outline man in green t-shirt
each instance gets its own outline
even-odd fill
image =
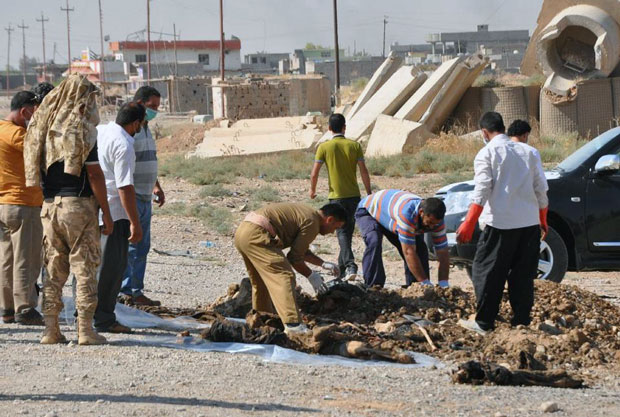
[[[316,189],[319,173],[323,164],[327,165],[329,184],[329,201],[341,204],[347,212],[347,221],[344,227],[337,231],[340,248],[339,261],[340,276],[350,280],[357,276],[357,267],[351,246],[355,223],[354,214],[360,199],[360,192],[357,180],[357,167],[359,166],[361,178],[367,194],[371,195],[370,177],[364,161],[363,151],[359,143],[345,138],[346,123],[343,114],[331,114],[329,121],[329,130],[334,135],[332,139],[323,143],[318,147],[311,175],[310,199],[314,199],[316,195]]]

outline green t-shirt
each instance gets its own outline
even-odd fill
[[[356,175],[358,161],[363,161],[364,157],[361,145],[357,142],[347,139],[343,136],[335,136],[334,138],[321,144],[318,148],[316,154],[315,161],[319,163],[325,163],[328,171],[329,185],[329,199],[341,199],[355,197],[360,197],[360,192]]]

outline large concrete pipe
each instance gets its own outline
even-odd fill
[[[567,96],[578,80],[609,76],[618,65],[620,61],[620,27],[611,15],[599,8],[591,5],[578,5],[564,9],[558,13],[542,31],[538,41],[537,48],[538,58],[543,67],[544,74],[548,77],[544,88],[560,96]]]

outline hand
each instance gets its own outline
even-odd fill
[[[307,278],[314,290],[317,295],[325,293],[327,290],[327,288],[323,280],[323,278],[319,272],[313,271]]]
[[[459,227],[457,231],[457,243],[467,243],[471,241],[478,220],[483,210],[483,206],[473,203],[470,206],[468,213],[465,220]]]
[[[328,271],[335,277],[339,277],[340,275],[340,270],[339,266],[331,262],[323,262],[322,267],[324,269]]]
[[[154,187],[153,194],[155,194],[157,196],[158,200],[158,206],[161,207],[165,202],[165,194],[161,187],[157,184],[156,183],[155,189]]]
[[[109,212],[103,214],[103,227],[101,231],[102,235],[110,235],[113,231],[113,225],[114,225],[113,221]]]
[[[547,208],[541,209],[539,211],[540,226],[542,230],[542,236],[541,240],[545,240],[546,237],[548,233],[548,220],[547,222],[548,206]]]
[[[130,235],[128,239],[130,243],[136,244],[142,240],[143,232],[140,224],[139,223],[135,224],[131,223],[133,224],[130,224]]]
[[[310,199],[315,199],[317,194],[316,193],[314,190],[310,190],[309,196],[310,194]]]

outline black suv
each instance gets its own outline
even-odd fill
[[[541,242],[538,277],[560,283],[566,271],[595,270],[620,270],[620,127],[608,131],[583,146],[546,174],[549,187],[549,207],[548,222],[550,227],[547,238]],[[447,210],[445,219],[452,265],[463,266],[471,277],[471,267],[481,229],[477,227],[471,243],[465,244],[456,244],[456,231],[466,216],[474,186],[473,180],[449,185],[439,190],[435,196],[444,200]],[[428,235],[427,244],[433,258],[433,248]]]

